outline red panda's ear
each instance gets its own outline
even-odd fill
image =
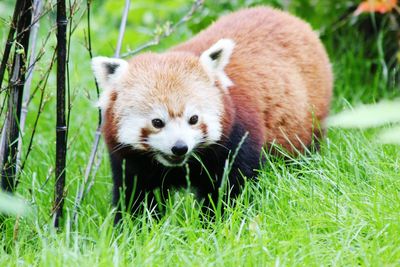
[[[201,54],[200,58],[200,62],[203,67],[210,76],[219,80],[224,88],[226,88],[233,85],[232,81],[228,78],[224,71],[224,69],[228,64],[234,48],[235,44],[233,40],[229,39],[221,39]]]
[[[100,87],[105,90],[113,88],[118,82],[122,75],[127,71],[128,67],[128,62],[124,60],[115,58],[99,57],[94,57],[91,62],[93,71],[96,79]]]

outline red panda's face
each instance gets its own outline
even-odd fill
[[[144,54],[134,58],[128,62],[117,59],[98,58],[99,62],[94,62],[93,67],[98,81],[105,90],[102,95],[99,104],[103,111],[111,109],[115,117],[117,131],[115,138],[118,142],[133,149],[151,153],[157,161],[166,166],[181,166],[195,153],[197,149],[219,141],[222,134],[222,118],[224,110],[223,101],[224,89],[216,86],[216,78],[197,56],[180,53],[167,53],[162,55],[152,54]],[[95,67],[99,65],[107,66],[100,70]],[[110,101],[110,94],[116,96],[114,100]],[[104,71],[99,76],[99,70]]]

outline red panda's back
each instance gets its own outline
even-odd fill
[[[214,43],[223,38],[230,38],[236,43],[229,63],[225,70],[228,77],[233,81],[234,86],[228,89],[236,110],[237,118],[245,123],[249,120],[248,115],[248,110],[254,110],[259,120],[246,125],[250,131],[257,129],[263,136],[265,142],[271,142],[275,141],[292,151],[292,144],[298,149],[302,150],[301,142],[306,145],[310,144],[313,128],[313,120],[322,121],[328,113],[333,81],[330,63],[326,53],[316,33],[314,33],[308,24],[293,16],[278,10],[264,7],[259,7],[239,11],[225,16],[187,42],[172,49],[176,51],[187,51],[199,55]]]

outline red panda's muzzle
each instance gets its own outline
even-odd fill
[[[188,154],[180,156],[176,155],[168,155],[164,153],[160,152],[158,152],[157,156],[156,154],[156,159],[164,165],[168,167],[181,166],[186,162],[189,156]]]

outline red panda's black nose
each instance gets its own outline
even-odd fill
[[[182,156],[186,154],[188,150],[188,146],[183,142],[184,141],[178,140],[172,148],[171,150],[174,155],[178,156]]]

